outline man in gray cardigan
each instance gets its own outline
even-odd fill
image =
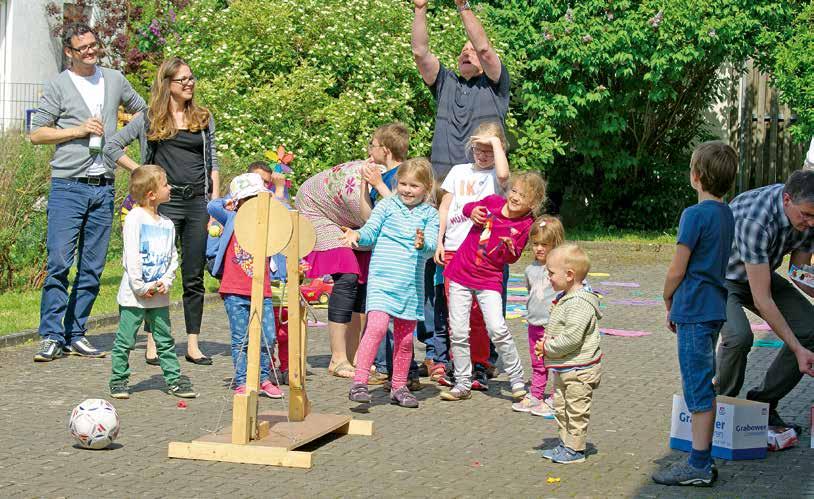
[[[46,363],[65,354],[102,358],[105,354],[92,346],[85,337],[87,320],[99,290],[100,277],[105,263],[114,209],[114,163],[101,152],[99,137],[111,136],[116,132],[118,107],[122,103],[128,112],[134,113],[146,110],[146,104],[120,72],[97,66],[100,49],[97,36],[88,25],[77,23],[67,27],[63,39],[64,52],[71,62],[71,66],[45,85],[37,112],[33,118],[30,139],[33,144],[56,144],[56,149],[51,163],[52,178],[47,211],[47,274],[41,298],[40,347],[33,360]],[[76,276],[68,295],[68,276],[74,260],[78,253]]]

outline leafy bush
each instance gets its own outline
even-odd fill
[[[600,0],[533,2],[508,0],[488,11],[500,37],[519,62],[512,104],[518,120],[518,146],[511,164],[527,169],[545,165],[554,199],[558,200],[566,193],[587,207],[582,223],[647,228],[675,225],[682,208],[691,201],[693,193],[687,182],[688,155],[693,143],[708,137],[703,114],[722,89],[718,68],[727,61],[738,65],[749,56],[761,56],[784,37],[784,28],[803,2],[751,0],[674,0],[618,1]]]
[[[7,132],[0,135],[0,292],[13,288],[32,288],[39,287],[44,276],[45,262],[46,217],[45,210],[50,170],[48,163],[53,153],[53,147],[32,146],[20,132]]]
[[[776,52],[772,67],[774,82],[781,94],[781,99],[788,103],[796,112],[799,121],[793,128],[793,132],[798,139],[806,143],[814,136],[814,50],[814,3],[809,3],[798,16],[791,25],[791,32],[785,43],[781,44]]]
[[[410,155],[429,155],[435,104],[416,70],[410,46],[412,7],[401,0],[363,0],[352,2],[333,0],[234,0],[224,10],[213,0],[202,0],[191,4],[179,14],[175,27],[181,40],[166,39],[168,53],[186,58],[197,77],[200,99],[213,110],[218,121],[218,136],[220,152],[247,161],[282,143],[297,155],[293,165],[298,182],[331,165],[364,156],[368,137],[375,127],[398,118],[412,129]],[[434,52],[452,66],[465,38],[451,1],[445,6],[434,6],[430,16],[431,41]]]

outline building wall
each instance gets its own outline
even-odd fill
[[[54,77],[61,69],[61,56],[58,46],[51,37],[45,7],[49,0],[5,0],[0,10],[4,10],[3,20],[2,55],[2,64],[0,64],[0,81],[19,83],[40,83]]]

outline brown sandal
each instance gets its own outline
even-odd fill
[[[332,370],[329,366],[328,373],[336,377],[341,378],[348,379],[354,377],[355,373],[355,369],[348,361],[344,361],[336,365]],[[351,373],[348,375],[345,373]]]

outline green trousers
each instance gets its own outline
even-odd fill
[[[156,345],[159,364],[163,372],[163,376],[168,386],[175,384],[180,376],[180,365],[175,352],[175,344],[171,332],[169,313],[169,307],[151,308],[144,309],[135,307],[126,307],[120,306],[120,320],[111,354],[112,364],[112,373],[110,379],[110,385],[117,384],[128,381],[130,376],[129,355],[134,348],[136,340],[136,335],[143,322],[148,323]]]

